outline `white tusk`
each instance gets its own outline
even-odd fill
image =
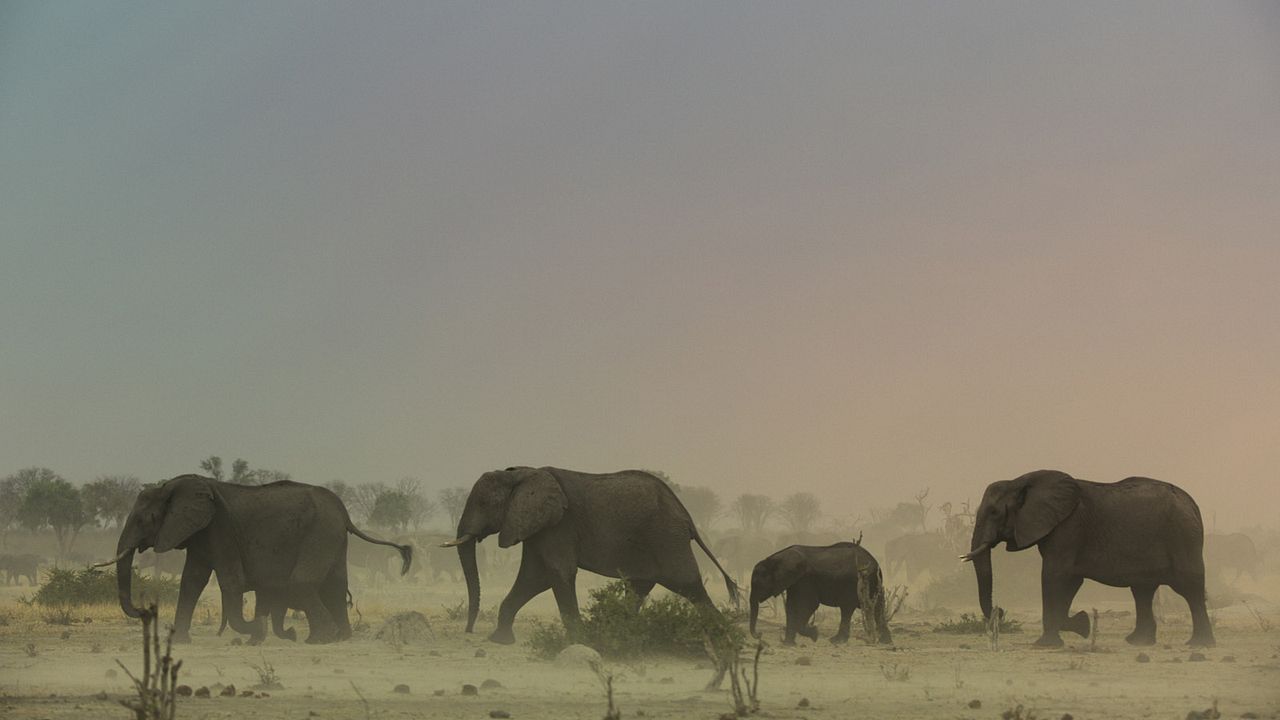
[[[110,560],[88,566],[91,568],[98,568],[103,567],[117,563],[129,553],[133,551],[133,549],[128,549],[119,553],[117,556]]]
[[[990,543],[984,543],[969,553],[959,556],[959,559],[963,562],[970,562],[977,556],[982,554],[990,549]]]
[[[472,540],[473,536],[469,534],[467,534],[454,540],[443,543],[439,546],[443,548],[454,547],[464,544]]]

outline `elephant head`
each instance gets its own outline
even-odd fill
[[[990,550],[1003,541],[1009,551],[1022,550],[1037,544],[1075,511],[1080,499],[1079,482],[1066,473],[1050,470],[1038,470],[1009,481],[999,481],[989,485],[976,512],[970,552],[961,559],[973,562],[977,579],[980,605],[985,617],[989,619],[992,609],[992,568]]]
[[[556,478],[546,470],[524,467],[484,473],[475,483],[468,497],[458,525],[456,539],[444,545],[457,547],[468,591],[468,617],[466,631],[471,633],[479,611],[480,589],[476,557],[476,543],[496,532],[500,548],[507,548],[524,541],[560,521],[568,507],[568,500]]]
[[[191,536],[209,525],[214,516],[215,504],[212,487],[213,480],[195,475],[185,475],[141,490],[121,530],[115,559],[119,600],[122,609],[128,617],[137,618],[141,612],[133,605],[131,597],[132,563],[134,553],[152,548],[158,553],[183,547]]]
[[[756,629],[759,607],[761,603],[785,591],[809,572],[809,565],[803,554],[791,548],[787,548],[772,555],[757,563],[752,572],[750,587],[750,605],[749,626],[752,636],[759,637]]]

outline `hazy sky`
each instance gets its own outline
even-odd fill
[[[510,3],[6,2],[0,5],[0,474],[44,464],[79,482],[104,473],[136,473],[148,481],[190,471],[209,453],[291,472],[297,480],[391,481],[410,474],[433,486],[468,485],[487,468],[550,464],[595,471],[648,466],[725,492],[814,490],[830,498],[829,513],[854,516],[930,485],[938,499],[977,499],[986,483],[1045,466],[1103,482],[1141,473],[1184,485],[1221,526],[1275,521],[1280,486],[1280,11],[1271,3]]]

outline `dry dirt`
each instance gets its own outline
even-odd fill
[[[1186,718],[1189,711],[1208,709],[1216,701],[1222,717],[1280,717],[1280,629],[1263,630],[1267,622],[1280,628],[1280,606],[1255,602],[1261,621],[1242,605],[1215,611],[1219,646],[1204,651],[1199,662],[1183,644],[1190,632],[1185,607],[1165,612],[1158,645],[1144,650],[1150,662],[1138,663],[1139,650],[1122,641],[1132,624],[1131,606],[1118,602],[1102,608],[1097,648],[1072,634],[1062,650],[1031,649],[1038,610],[1015,608],[1011,615],[1029,624],[1026,632],[1004,635],[998,651],[983,636],[958,636],[931,632],[939,616],[904,612],[894,622],[895,647],[801,641],[799,647],[781,647],[776,619],[765,619],[767,647],[759,666],[761,716],[776,718],[995,718],[1022,705],[1022,718]],[[354,591],[368,628],[351,641],[320,647],[270,638],[256,648],[215,636],[216,616],[207,590],[190,645],[175,646],[175,656],[183,661],[180,683],[213,689],[212,698],[180,698],[178,718],[490,718],[490,711],[505,711],[518,720],[600,719],[607,708],[599,679],[591,670],[532,659],[525,641],[532,618],[553,619],[554,606],[549,593],[527,606],[517,623],[518,644],[504,647],[483,640],[493,621],[481,621],[477,635],[464,635],[460,622],[447,619],[446,609],[464,598],[462,586],[391,584]],[[130,682],[115,660],[136,671],[140,666],[139,627],[108,606],[81,610],[81,621],[69,626],[47,624],[40,611],[17,602],[30,588],[0,588],[0,679],[0,715],[9,718],[128,718],[131,714],[116,702],[131,695]],[[657,659],[611,665],[617,704],[624,718],[716,718],[731,709],[727,691],[703,691],[712,671],[707,661]],[[408,609],[424,613],[432,628],[426,638],[398,647],[373,637],[384,618]],[[257,684],[264,665],[272,665],[282,687],[244,697],[220,697],[217,691],[232,683],[241,693]],[[835,616],[828,610],[818,617],[824,635],[833,633]],[[506,585],[486,587],[485,607],[498,601]],[[476,696],[463,696],[463,684],[481,687]],[[485,680],[496,680],[501,687],[482,687]],[[408,694],[393,691],[400,683],[408,686]],[[306,622],[293,620],[302,637]]]

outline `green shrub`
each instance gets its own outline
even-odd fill
[[[964,612],[958,620],[950,619],[940,623],[933,628],[934,633],[965,634],[986,635],[988,631],[987,621],[980,616]],[[1014,633],[1021,632],[1021,621],[1002,618],[1000,625],[1000,633]]]
[[[558,623],[535,622],[528,643],[536,656],[549,659],[554,657],[565,647],[576,642],[589,646],[608,658],[631,658],[648,655],[671,655],[689,657],[705,656],[704,640],[708,636],[740,645],[745,642],[745,635],[736,622],[742,619],[739,611],[721,608],[719,612],[695,606],[680,596],[668,596],[648,602],[637,611],[637,598],[626,582],[620,580],[590,591],[590,602],[583,611],[581,624],[572,633]]]
[[[109,604],[117,602],[117,589],[115,573],[96,569],[77,570],[52,568],[46,572],[46,579],[33,596],[34,603],[45,607],[58,606],[63,607],[94,604]],[[180,581],[172,578],[155,579],[141,576],[134,568],[131,587],[136,604],[142,597],[168,604],[176,601]]]

